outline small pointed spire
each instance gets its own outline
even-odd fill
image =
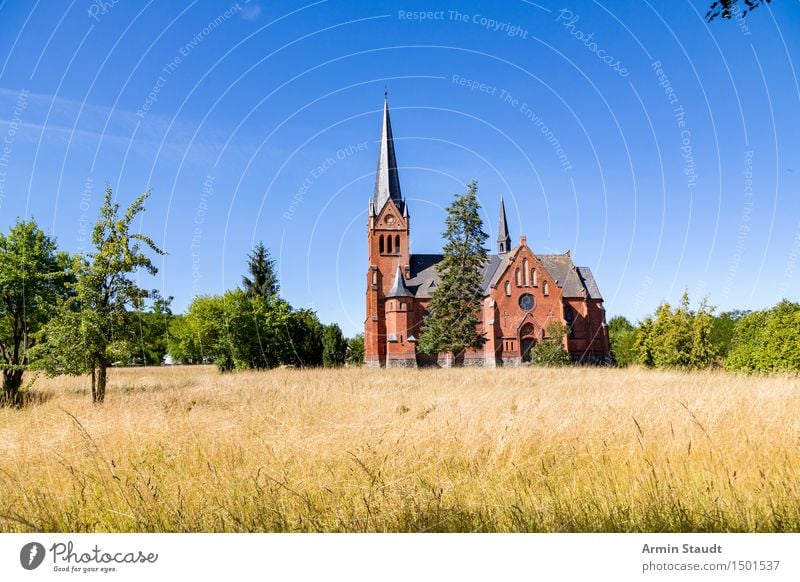
[[[386,296],[387,298],[406,297],[413,297],[413,295],[405,284],[405,280],[399,263],[398,264],[394,282],[392,287]]]
[[[498,233],[498,254],[504,254],[509,252],[511,241],[508,229],[506,214],[504,204],[503,198],[501,195],[500,204],[500,215]]]
[[[401,193],[389,111],[388,106],[388,92],[385,92],[385,96],[379,153],[374,192],[375,213],[380,213],[388,199],[392,199],[401,211],[404,204]]]

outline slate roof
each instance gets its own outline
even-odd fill
[[[500,197],[500,213],[497,243],[506,243],[506,251],[510,250],[510,237],[507,222],[506,213],[502,196]]]
[[[398,265],[392,287],[386,296],[387,298],[408,297],[412,297],[414,296],[408,288],[404,278],[399,263]]]
[[[397,164],[387,98],[385,97],[381,134],[375,184],[371,212],[380,213],[389,197],[393,200],[401,212],[405,212],[405,203],[401,194]]]
[[[563,291],[563,296],[568,298],[577,297],[584,297],[584,289],[588,299],[603,299],[591,270],[587,267],[575,267],[570,255],[536,255],[537,258]],[[444,256],[440,254],[413,254],[410,258],[410,277],[405,283],[412,294],[418,298],[430,298],[433,291],[440,280],[437,266]],[[520,247],[517,247],[507,254],[499,255],[489,255],[483,270],[482,286],[487,296],[491,287],[495,287],[509,264],[514,258]]]

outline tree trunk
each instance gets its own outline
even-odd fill
[[[97,403],[96,380],[96,368],[93,362],[91,370],[91,387],[92,399],[93,403]]]
[[[23,371],[19,370],[3,369],[3,395],[6,405],[18,405],[19,388],[21,387],[22,381]]]
[[[107,379],[107,362],[100,360],[98,367],[97,397],[96,402],[101,403],[104,401]]]

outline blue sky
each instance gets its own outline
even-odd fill
[[[183,311],[195,294],[220,293],[239,284],[250,248],[262,239],[278,262],[283,295],[296,307],[314,307],[324,322],[338,322],[349,336],[363,328],[366,261],[366,212],[373,185],[384,88],[388,90],[402,187],[412,215],[412,252],[439,252],[445,207],[466,182],[477,178],[487,231],[494,249],[499,197],[505,197],[513,240],[523,233],[536,253],[571,251],[575,262],[593,269],[610,313],[640,319],[663,300],[676,301],[686,287],[696,301],[705,296],[720,309],[767,307],[784,297],[800,300],[800,221],[798,145],[800,90],[795,61],[800,43],[800,2],[777,0],[739,21],[703,22],[709,0],[618,2],[369,2],[243,2],[22,1],[0,0],[0,230],[6,231],[18,217],[33,217],[69,251],[90,250],[86,239],[109,183],[123,205],[148,188],[153,192],[139,226],[170,253],[157,260],[159,275],[140,282],[174,297],[174,310]]]

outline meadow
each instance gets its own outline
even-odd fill
[[[278,370],[221,375],[213,367],[111,369],[106,404],[92,405],[87,378],[37,378],[25,409],[0,409],[0,530],[22,532],[555,532],[800,531],[800,380],[796,377],[748,377],[716,371],[687,373],[633,369],[565,368],[383,370],[348,369]]]

